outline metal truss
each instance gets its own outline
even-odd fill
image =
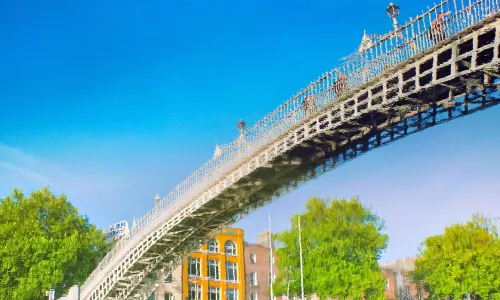
[[[145,277],[151,272],[165,266],[180,263],[187,252],[196,249],[206,238],[208,233],[236,221],[284,193],[364,153],[425,129],[487,108],[500,103],[498,95],[500,57],[499,46],[500,22],[496,14],[443,42],[415,56],[364,85],[350,92],[334,103],[317,112],[261,148],[259,152],[225,174],[214,184],[194,197],[188,205],[180,208],[171,218],[165,219],[160,218],[131,240],[126,246],[113,256],[95,277],[81,288],[82,299],[143,299],[155,289]]]

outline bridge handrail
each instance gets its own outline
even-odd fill
[[[430,36],[447,38],[465,29],[499,11],[499,5],[498,0],[470,0],[468,6],[463,5],[459,8],[455,0],[442,0],[441,2],[403,25],[396,31],[392,31],[376,40],[370,47],[359,53],[352,55],[349,60],[321,76],[253,125],[239,138],[228,144],[222,146],[222,155],[209,160],[173,189],[171,193],[160,201],[159,205],[142,217],[131,230],[131,238],[120,240],[115,246],[104,258],[91,274],[82,288],[90,284],[99,272],[105,268],[122,249],[138,239],[137,235],[147,227],[155,226],[157,222],[151,222],[161,216],[167,218],[167,212],[174,214],[207,188],[216,183],[219,178],[259,151],[263,147],[285,132],[289,128],[306,119],[310,113],[317,111],[337,100],[342,94],[336,94],[335,88],[341,78],[341,74],[345,74],[347,79],[345,83],[350,90],[357,88],[383,73],[384,71],[437,44],[440,40],[433,40]],[[431,25],[437,20],[439,14],[449,12],[443,30],[438,30]],[[310,101],[315,105],[311,108],[305,108],[304,104]]]

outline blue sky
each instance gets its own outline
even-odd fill
[[[287,99],[301,88],[338,63],[339,59],[358,47],[364,28],[370,33],[383,33],[391,28],[391,22],[384,12],[388,2],[379,0],[356,3],[345,1],[203,1],[199,0],[165,1],[57,1],[47,2],[6,0],[1,3],[0,16],[0,102],[0,198],[17,186],[27,191],[49,185],[56,193],[64,193],[94,223],[101,227],[123,219],[130,221],[151,209],[155,194],[165,195],[179,182],[212,156],[215,143],[226,143],[237,137],[236,123],[240,118],[252,123]],[[267,214],[272,213],[274,231],[289,227],[289,216],[302,210],[309,196],[349,197],[356,195],[384,218],[391,239],[383,261],[414,254],[425,236],[442,232],[444,226],[469,219],[473,212],[482,212],[490,216],[499,216],[500,137],[495,130],[500,108],[497,107],[426,131],[365,155],[279,199],[238,223],[246,232],[246,239],[253,242],[257,234],[266,228]],[[405,20],[421,12],[425,5],[406,0],[395,3],[402,7],[400,20]]]

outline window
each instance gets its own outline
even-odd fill
[[[190,256],[189,261],[189,275],[192,276],[201,276],[201,271],[200,273],[201,267],[201,263],[200,258],[191,258]]]
[[[220,300],[220,289],[217,287],[210,287],[209,290],[209,300]]]
[[[405,295],[406,297],[410,297],[410,286],[406,286],[405,289]]]
[[[167,300],[174,300],[174,298],[173,294],[169,292],[165,292],[164,295],[164,299]]]
[[[171,283],[172,281],[172,272],[171,268],[167,267],[167,269],[166,267],[164,271],[165,273],[165,277],[164,282],[167,283]]]
[[[404,271],[403,274],[402,273],[404,279],[407,280],[409,279],[409,272]]]
[[[236,255],[236,247],[235,243],[231,241],[227,241],[225,244],[225,253],[231,255]]]
[[[226,292],[226,300],[238,300],[238,290],[234,289],[230,289],[228,288]]]
[[[220,278],[220,274],[219,276],[220,270],[220,264],[218,261],[214,260],[209,260],[208,263],[208,276],[210,279],[219,280]]]
[[[208,244],[208,252],[219,252],[219,246],[218,242],[214,239],[211,239]]]
[[[257,274],[255,272],[251,272],[250,275],[250,285],[253,286],[257,286]]]
[[[149,273],[147,277],[151,280],[154,281],[158,280],[158,278],[156,272],[153,272]]]
[[[258,300],[257,294],[253,293],[251,293],[250,296],[250,300]]]
[[[226,280],[228,281],[237,282],[237,264],[233,262],[227,262],[226,265]]]
[[[418,300],[422,300],[423,299],[423,295],[422,290],[421,288],[418,289],[417,298]]]
[[[256,263],[257,257],[256,259],[256,254],[254,254],[250,253],[250,262],[252,263]]]
[[[155,300],[155,293],[153,290],[153,292],[148,298],[148,300]]]
[[[202,290],[201,285],[190,283],[189,286],[189,291],[188,300],[201,300],[202,296]]]
[[[271,273],[269,273],[269,285],[271,285],[271,279],[273,283],[275,280],[275,275],[274,275]]]
[[[390,288],[389,279],[390,278],[386,278],[385,281],[385,288],[386,290]]]

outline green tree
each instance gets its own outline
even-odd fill
[[[489,298],[498,298],[500,291],[500,241],[497,228],[493,224],[491,220],[475,214],[472,220],[464,224],[457,224],[445,229],[445,234],[428,237],[423,244],[415,264],[414,281],[419,282],[424,282],[427,289],[431,294],[439,298],[448,297],[455,299],[462,299],[466,294],[470,294],[472,299]]]
[[[313,197],[306,204],[307,211],[301,215],[301,236],[303,252],[304,290],[306,295],[317,294],[321,299],[338,297],[342,299],[360,299],[364,296],[368,299],[384,299],[384,288],[385,284],[377,262],[382,252],[387,246],[388,236],[381,233],[384,228],[384,224],[382,220],[361,204],[357,198],[353,198],[349,201],[342,199],[320,199]],[[277,261],[280,272],[275,284],[275,290],[276,296],[286,294],[290,284],[290,294],[300,295],[300,268],[298,234],[298,215],[294,215],[291,220],[292,229],[273,236],[277,246]]]
[[[20,190],[15,189],[12,194],[0,200],[0,299],[34,299],[46,299],[45,291],[56,286],[56,296],[60,296],[73,284],[81,284],[94,268],[104,253],[105,243],[103,233],[94,226],[89,224],[88,219],[79,215],[78,210],[69,203],[64,195],[58,197],[52,194],[47,188],[32,192],[27,198]]]

